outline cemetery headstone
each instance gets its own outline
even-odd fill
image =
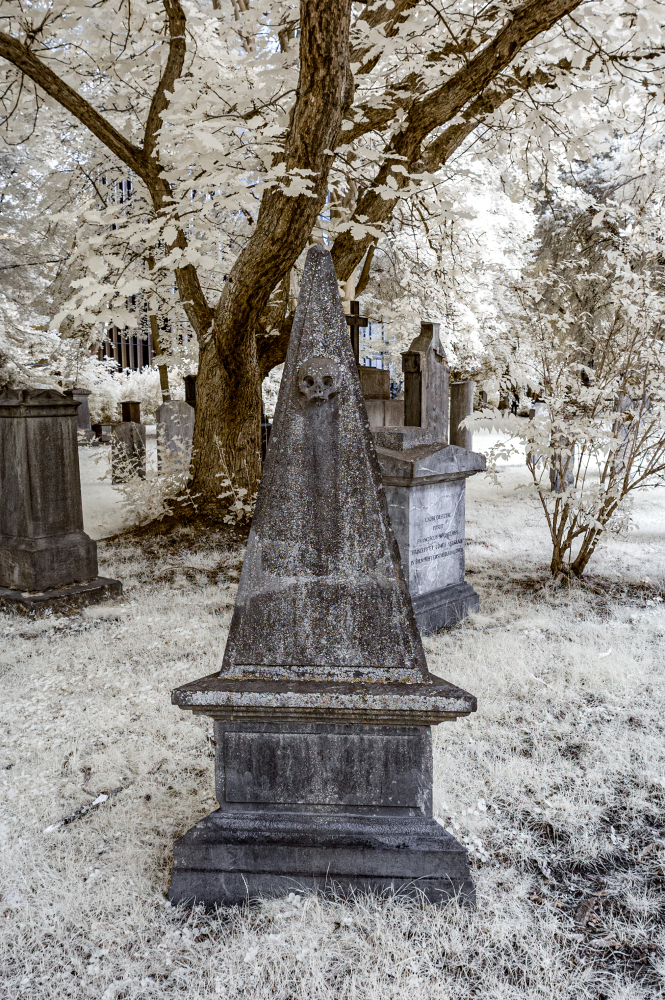
[[[92,428],[90,415],[88,398],[91,394],[90,390],[75,387],[72,391],[74,399],[79,402],[79,407],[77,413],[77,419],[78,439],[80,443],[89,444],[94,443],[96,436]]]
[[[0,587],[0,606],[26,613],[47,609],[65,611],[122,594],[120,581],[98,577],[96,543],[84,532],[77,441],[77,403],[71,392],[63,394],[51,389],[23,389],[0,392]]]
[[[463,448],[472,451],[472,435],[471,431],[460,425],[465,418],[473,413],[474,392],[475,384],[473,380],[450,384],[450,444]]]
[[[110,423],[98,423],[91,425],[94,433],[99,444],[111,444],[113,427],[114,425]]]
[[[423,635],[452,625],[479,607],[478,594],[465,580],[465,479],[485,469],[485,456],[448,442],[448,417],[449,371],[439,338],[438,324],[422,323],[420,334],[403,355],[403,370],[405,374],[405,427],[376,428],[374,433],[392,527],[396,537],[418,624]]]
[[[140,403],[135,401],[124,401],[121,403],[122,421],[113,425],[111,444],[112,452],[112,480],[114,484],[126,482],[136,476],[145,480],[146,474],[146,427],[140,423]]]
[[[171,400],[160,405],[157,409],[157,443],[158,467],[160,471],[171,466],[188,469],[190,465],[195,414],[195,410],[185,401],[181,400]]]
[[[185,401],[194,409],[196,405],[196,380],[197,376],[191,374],[183,378],[185,389]]]
[[[472,901],[474,892],[465,850],[432,816],[432,755],[430,726],[475,711],[474,696],[429,673],[397,552],[330,253],[318,244],[308,251],[275,417],[221,671],[180,687],[172,693],[172,703],[215,719],[217,809],[175,842],[170,899],[175,903],[237,904],[259,896],[273,897],[308,889],[419,891],[434,902],[455,894]]]
[[[361,365],[358,369],[362,393],[364,398],[371,428],[404,425],[404,399],[390,399],[390,371]]]

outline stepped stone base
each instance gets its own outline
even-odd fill
[[[419,628],[422,635],[429,635],[454,625],[468,615],[479,611],[479,597],[471,585],[464,583],[453,585],[423,595],[413,596],[412,601],[414,611]]]
[[[98,577],[85,583],[50,589],[43,592],[22,592],[18,590],[0,587],[0,611],[12,610],[21,614],[42,614],[46,611],[65,613],[75,612],[83,607],[121,596],[123,587],[119,580]]]
[[[173,904],[238,905],[259,898],[283,897],[290,892],[315,891],[349,894],[360,891],[387,892],[414,896],[422,893],[430,902],[441,903],[455,896],[474,906],[475,894],[465,849],[435,819],[419,816],[361,816],[336,813],[327,815],[300,813],[229,813],[218,810],[207,816],[174,844],[174,866],[169,898]]]

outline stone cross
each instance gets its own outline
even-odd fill
[[[352,348],[356,363],[359,364],[360,350],[360,330],[367,327],[369,322],[368,317],[360,316],[360,303],[356,300],[350,301],[350,313],[345,316],[351,338]]]
[[[71,392],[63,394],[51,389],[4,390],[0,395],[0,604],[24,613],[48,609],[65,611],[121,594],[121,582],[98,577],[96,543],[84,532],[77,441],[77,403]]]
[[[259,896],[280,896],[303,888],[416,892],[435,902],[455,894],[474,899],[465,849],[432,818],[432,757],[430,725],[475,711],[474,697],[429,673],[392,530],[331,255],[318,244],[308,252],[268,450],[221,671],[178,688],[172,694],[173,703],[216,720],[216,795],[220,807],[176,842],[170,897],[173,903],[235,904]]]

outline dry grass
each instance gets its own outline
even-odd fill
[[[468,513],[470,578],[482,596],[482,615],[426,643],[431,668],[478,695],[479,711],[472,719],[436,729],[436,812],[469,847],[478,894],[477,911],[366,897],[350,902],[296,897],[214,915],[172,910],[165,901],[173,839],[213,807],[213,767],[209,725],[170,706],[169,689],[219,666],[233,602],[240,555],[221,534],[121,541],[101,547],[105,574],[123,578],[126,597],[119,612],[33,623],[0,615],[3,737],[0,753],[2,880],[1,996],[23,1000],[178,998],[406,1000],[569,998],[649,999],[664,994],[665,838],[665,686],[663,678],[663,500],[647,495],[643,531],[609,547],[594,563],[591,587],[553,588],[545,576],[546,541],[537,517],[512,491],[510,476],[501,491],[472,480]],[[59,819],[75,814],[73,821],[46,833]],[[84,814],[76,810],[114,792]]]

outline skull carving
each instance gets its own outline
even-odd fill
[[[316,356],[305,361],[299,368],[297,379],[300,392],[307,398],[308,402],[318,405],[322,404],[338,393],[341,386],[340,370],[337,362],[329,358]]]

